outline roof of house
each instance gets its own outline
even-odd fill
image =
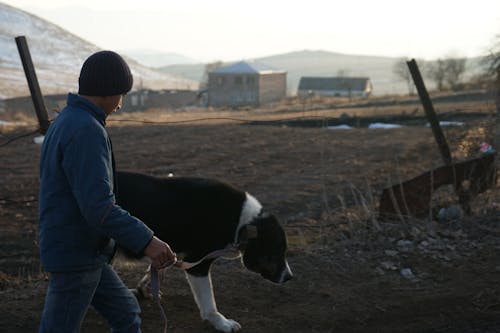
[[[301,77],[298,89],[301,90],[348,90],[359,91],[365,91],[369,77]]]
[[[226,66],[218,68],[209,73],[222,74],[263,74],[278,73],[282,73],[286,71],[278,70],[274,69],[266,65],[259,63],[253,62],[242,61]]]

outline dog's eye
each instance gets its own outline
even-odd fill
[[[277,266],[277,261],[275,257],[271,256],[267,257],[262,258],[261,263],[267,270],[273,271]]]

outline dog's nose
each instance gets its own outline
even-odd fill
[[[293,274],[290,272],[288,272],[283,276],[281,284],[282,283],[284,283],[292,279],[293,278]]]
[[[292,279],[293,277],[293,273],[292,273],[290,268],[287,262],[285,268],[283,271],[281,275],[281,279],[280,279],[279,283],[284,283],[287,281]]]

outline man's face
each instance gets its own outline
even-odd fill
[[[124,95],[112,95],[114,96],[109,96],[103,97],[103,108],[107,116],[108,116],[112,113],[120,109],[122,104],[123,96]]]

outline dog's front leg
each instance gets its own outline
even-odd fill
[[[149,265],[143,277],[139,282],[136,287],[137,292],[140,297],[145,298],[151,298],[151,292],[149,287],[150,283],[150,279],[151,275],[150,271],[150,267]]]
[[[151,276],[150,267],[149,265],[144,275],[137,285],[136,288],[130,289],[133,294],[135,295],[138,300],[145,299],[152,299],[153,297],[151,290]],[[159,295],[160,299],[162,294],[160,289],[158,297]]]
[[[203,320],[208,320],[217,330],[225,332],[236,332],[241,329],[241,325],[237,322],[231,319],[227,319],[225,316],[218,312],[214,296],[211,279],[210,270],[206,276],[195,276],[186,272],[186,276],[192,291],[196,303],[200,311],[200,314]]]

